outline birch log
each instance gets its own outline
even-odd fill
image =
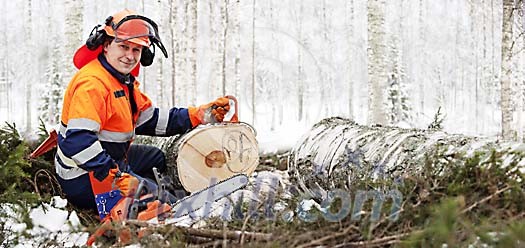
[[[243,123],[221,123],[210,125],[201,125],[182,135],[164,138],[156,137],[141,143],[150,143],[160,148],[165,152],[168,167],[167,172],[174,182],[176,188],[180,189],[184,188],[187,192],[195,192],[203,189],[215,183],[226,179],[237,174],[244,174],[249,175],[253,173],[259,161],[258,146],[255,136],[255,132],[253,128],[247,124]]]
[[[502,143],[494,139],[470,137],[433,130],[402,129],[393,127],[369,126],[359,125],[350,120],[336,117],[325,119],[314,125],[312,129],[300,140],[291,152],[289,159],[290,177],[302,191],[315,195],[334,189],[349,190],[356,181],[371,180],[377,182],[381,180],[390,181],[423,172],[424,169],[440,167],[436,170],[431,170],[438,175],[445,172],[452,163],[464,164],[475,156],[479,158],[478,166],[514,166],[520,173],[524,173],[525,158],[525,144],[517,143]],[[494,153],[501,154],[497,163],[490,162]]]

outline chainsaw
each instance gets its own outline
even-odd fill
[[[118,200],[118,202],[107,214],[102,221],[102,223],[92,235],[88,239],[86,244],[89,246],[93,245],[97,238],[106,235],[112,231],[116,231],[112,222],[119,222],[133,220],[159,224],[175,224],[177,219],[190,214],[209,204],[217,201],[246,186],[249,180],[246,174],[237,174],[225,180],[215,183],[204,189],[182,198],[178,199],[165,190],[167,186],[165,180],[162,180],[162,176],[154,167],[154,172],[158,187],[151,189],[152,184],[147,183],[147,179],[141,179],[134,197],[124,197]],[[144,234],[140,231],[132,235],[131,229],[124,227],[120,227],[118,231],[119,235],[119,243],[126,244],[135,236],[140,239]],[[100,202],[100,198],[97,198],[97,206]],[[156,192],[156,194],[148,193],[146,192]],[[99,208],[99,214],[101,214],[101,208]],[[173,199],[177,199],[173,203]]]

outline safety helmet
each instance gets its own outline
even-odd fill
[[[75,66],[79,69],[97,57],[102,50],[101,47],[108,37],[113,37],[115,42],[127,41],[144,46],[142,51],[141,64],[145,66],[151,65],[155,54],[155,45],[159,48],[167,59],[168,55],[167,52],[158,35],[158,25],[150,19],[146,17],[139,15],[133,10],[125,9],[124,10],[106,18],[104,28],[99,30],[100,25],[95,26],[84,46],[78,49],[73,58]],[[153,52],[148,48],[153,45]],[[138,69],[132,74],[138,74]]]
[[[107,18],[105,24],[104,30],[108,36],[114,37],[116,42],[127,41],[131,42],[147,47],[151,46],[150,37],[158,37],[155,23],[145,17],[139,15],[135,12],[129,9],[125,9]]]

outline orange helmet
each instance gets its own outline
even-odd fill
[[[167,51],[162,43],[158,34],[158,25],[150,19],[146,17],[139,15],[134,11],[125,8],[124,10],[106,18],[104,29],[99,30],[100,24],[94,27],[85,45],[78,49],[73,58],[74,65],[79,69],[97,57],[102,50],[101,45],[106,41],[108,36],[113,37],[115,42],[129,41],[145,47],[142,51],[141,64],[148,66],[153,62],[153,58],[155,54],[155,46],[158,47],[166,58],[168,57]],[[134,76],[138,75],[139,65],[131,72]],[[148,48],[153,44],[153,52]]]
[[[158,37],[156,24],[147,18],[139,15],[135,12],[129,9],[125,9],[107,18],[105,23],[106,25],[104,29],[107,35],[114,37],[116,42],[127,41],[125,40],[147,47],[151,45],[150,37]]]

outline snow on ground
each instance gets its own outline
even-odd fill
[[[260,154],[271,154],[278,153],[289,150],[296,145],[297,141],[311,128],[311,126],[307,126],[303,123],[297,123],[295,124],[287,125],[277,130],[271,130],[257,129],[257,139],[259,147]]]
[[[36,247],[49,240],[54,240],[57,247],[70,247],[82,245],[86,243],[89,233],[80,231],[82,227],[76,212],[68,212],[65,208],[67,201],[55,195],[49,203],[45,203],[31,210],[29,214],[33,224],[33,228],[29,228],[26,224],[22,222],[22,217],[16,210],[17,206],[6,204],[2,205],[1,210],[6,216],[0,217],[0,221],[5,223],[5,228],[11,230],[10,236],[3,240],[0,246],[11,246],[14,239],[18,239],[19,244],[13,247],[19,248],[30,247]],[[28,233],[29,239],[22,236],[23,233]]]

